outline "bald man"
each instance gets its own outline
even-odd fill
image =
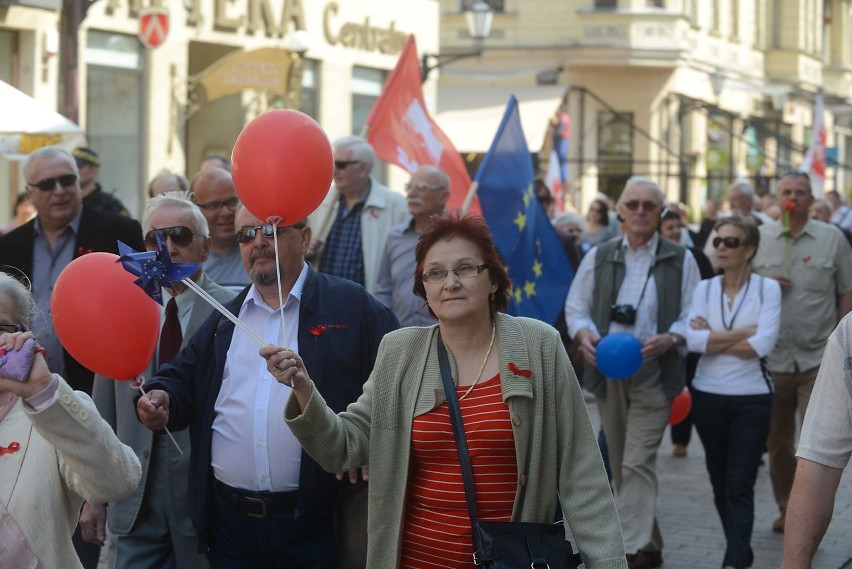
[[[230,172],[222,168],[210,167],[200,171],[193,179],[190,186],[192,200],[201,210],[208,223],[212,243],[209,256],[204,265],[204,272],[219,285],[239,289],[250,284],[250,280],[243,267],[234,227],[235,213],[240,204]]]

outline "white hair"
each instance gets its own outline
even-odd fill
[[[376,158],[374,149],[366,140],[359,136],[351,135],[336,139],[332,145],[334,150],[338,150],[344,148],[351,148],[354,159],[367,163],[372,168]]]
[[[188,192],[166,192],[150,199],[143,214],[142,223],[143,233],[147,233],[151,230],[150,221],[152,216],[161,209],[170,207],[171,208],[182,209],[191,215],[193,221],[191,229],[196,233],[209,238],[209,230],[208,223],[206,219],[198,206],[190,200]]]
[[[661,206],[665,206],[665,195],[656,182],[655,182],[649,178],[640,176],[634,176],[628,179],[616,205],[620,206],[623,202],[628,191],[634,187],[641,186],[647,186],[652,188],[657,195],[658,201]]]

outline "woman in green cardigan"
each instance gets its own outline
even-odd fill
[[[414,287],[439,322],[436,326],[405,328],[384,336],[374,369],[361,397],[338,416],[327,407],[296,352],[270,345],[259,352],[278,381],[294,388],[284,413],[286,421],[307,452],[328,471],[340,472],[369,463],[368,568],[472,567],[472,541],[459,464],[438,364],[437,341],[445,342],[470,447],[479,519],[552,523],[556,497],[588,569],[627,567],[619,521],[581,391],[556,329],[539,321],[505,315],[510,281],[485,223],[480,217],[446,214],[436,219],[417,245]]]

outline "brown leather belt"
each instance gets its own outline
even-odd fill
[[[225,502],[244,515],[255,518],[266,518],[267,516],[291,512],[295,509],[297,501],[297,492],[256,492],[234,488],[217,480],[215,484],[217,491]]]

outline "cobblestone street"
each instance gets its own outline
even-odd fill
[[[660,484],[658,507],[658,517],[665,544],[663,551],[663,569],[720,569],[724,551],[724,542],[721,526],[712,501],[712,491],[704,464],[704,455],[700,440],[694,430],[686,458],[672,458],[670,437],[667,429],[659,455],[657,468]],[[813,564],[813,569],[827,569],[852,568],[852,563],[847,564],[852,555],[852,476],[847,469],[843,476],[836,500],[834,517]],[[755,555],[754,569],[779,569],[781,561],[784,535],[771,531],[771,524],[778,515],[767,470],[765,465],[759,472],[755,492],[756,516],[752,544]],[[598,424],[597,409],[595,403],[589,403],[589,411],[594,425]]]

